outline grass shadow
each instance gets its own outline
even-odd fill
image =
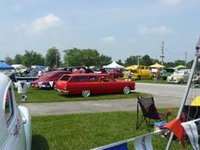
[[[35,150],[49,150],[49,147],[48,142],[43,136],[39,135],[33,135],[32,138],[32,148],[30,149]]]

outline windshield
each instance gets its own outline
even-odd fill
[[[69,75],[64,75],[63,78],[62,76],[60,80],[64,81],[68,81],[70,77]]]

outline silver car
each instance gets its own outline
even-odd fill
[[[189,77],[190,71],[191,70],[188,70],[184,69],[186,70],[181,70],[175,71],[172,75],[167,77],[167,82],[172,83],[183,83],[187,82]]]
[[[31,148],[32,139],[31,126],[31,118],[29,112],[27,108],[23,106],[18,106],[15,100],[15,98],[13,88],[13,84],[11,80],[7,76],[2,73],[0,73],[0,130],[1,128],[0,137],[0,149],[3,150],[30,150]]]

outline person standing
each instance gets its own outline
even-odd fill
[[[131,78],[132,74],[130,70],[128,72],[128,81],[131,81]]]

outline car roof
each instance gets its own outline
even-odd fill
[[[84,74],[67,74],[70,76],[111,76],[108,74],[93,74],[89,73],[91,74],[87,73],[82,73]]]
[[[2,73],[0,73],[0,80],[1,78],[0,83],[0,106],[3,106],[1,105],[2,103],[3,98],[4,100],[4,95],[6,94],[4,94],[7,87],[10,83],[11,81],[9,77]]]
[[[61,70],[54,70],[56,71],[51,71],[56,73],[59,72],[57,73],[61,72],[64,72],[69,73],[71,71]]]
[[[1,78],[0,83],[0,104],[1,108],[0,106],[0,113],[3,109],[3,103],[6,89],[7,89],[9,84],[10,84],[11,81],[9,77],[2,73],[0,73],[0,80]]]

